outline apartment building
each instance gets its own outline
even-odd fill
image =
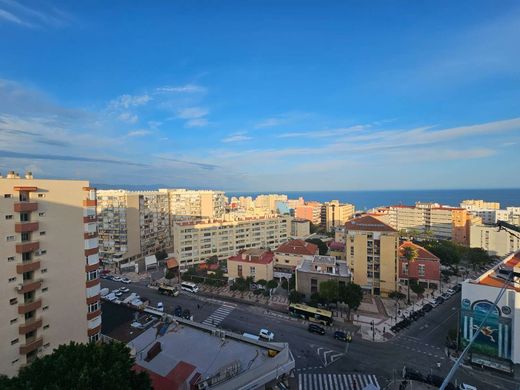
[[[307,220],[303,219],[293,218],[291,221],[291,237],[294,238],[305,238],[309,236],[310,234],[310,222]]]
[[[506,209],[488,208],[480,208],[473,206],[464,206],[472,215],[477,216],[482,218],[482,224],[492,225],[496,224],[498,221],[502,221],[517,225],[520,225],[520,207],[507,207]],[[461,208],[463,205],[461,202]],[[497,202],[496,205],[500,205]]]
[[[469,211],[485,209],[494,210],[499,210],[500,208],[500,203],[498,202],[487,202],[483,200],[464,200],[460,203],[460,207],[465,209]]]
[[[268,194],[266,195],[259,195],[255,198],[254,203],[256,208],[265,210],[271,213],[277,213],[277,202],[287,202],[288,200],[287,195],[279,194]]]
[[[431,236],[439,239],[452,240],[463,245],[467,245],[469,241],[469,222],[471,218],[467,210],[459,208],[444,206],[434,203],[425,203],[419,202],[414,206],[399,205],[387,207],[388,215],[389,225],[398,231],[403,230],[411,232],[415,231],[419,234],[431,234]]]
[[[369,293],[376,295],[387,295],[397,289],[397,280],[399,251],[399,236],[397,230],[373,217],[367,215],[348,221],[345,226],[346,246],[345,245],[347,263],[353,274],[353,281]]]
[[[266,280],[268,281],[273,279],[273,263],[274,253],[269,250],[257,248],[241,251],[235,256],[229,257],[227,262],[229,279],[233,280],[237,278],[246,278],[251,277],[255,282],[259,280]]]
[[[470,247],[475,248],[481,248],[487,251],[491,255],[501,257],[520,250],[520,239],[518,235],[506,230],[499,230],[498,226],[484,225],[480,225],[472,225],[470,228]]]
[[[321,209],[322,205],[318,202],[308,202],[303,205],[299,205],[295,207],[295,217],[301,219],[305,219],[310,221],[316,225],[321,225]]]
[[[226,204],[225,194],[223,191],[203,190],[171,189],[159,189],[159,192],[167,193],[169,198],[169,212],[171,217],[171,221],[175,220],[190,219],[195,217],[204,218],[222,218],[225,212]]]
[[[334,201],[324,203],[321,207],[320,222],[321,226],[329,232],[334,230],[334,228],[343,226],[355,213],[355,206],[351,204],[342,204],[337,200],[332,200]]]
[[[296,278],[296,282],[295,286],[297,291],[303,294],[308,300],[314,294],[320,292],[320,284],[325,281],[334,280],[341,284],[345,285],[351,282],[352,275],[345,261],[340,261],[332,256],[323,256],[316,255],[312,256],[304,256],[301,262],[296,268],[295,272]]]
[[[255,248],[273,249],[289,239],[291,217],[273,215],[263,217],[232,220],[176,221],[173,226],[172,236],[175,257],[180,261],[181,269],[203,262],[208,258],[215,255],[222,259],[228,258],[241,250]]]
[[[34,179],[30,173],[21,178],[11,171],[5,178],[0,177],[0,274],[0,374],[11,376],[16,375],[19,369],[39,356],[49,353],[60,345],[71,341],[82,342],[98,339],[101,327],[100,290],[98,275],[99,264],[96,219],[96,190],[90,187],[88,181],[64,180],[46,180]]]
[[[170,245],[170,229],[169,198],[168,193],[155,191],[98,190],[97,195],[97,206],[100,255],[102,260],[107,263],[124,263],[136,260],[166,248]]]
[[[289,278],[295,269],[301,262],[304,256],[313,256],[319,254],[319,249],[317,245],[298,239],[294,239],[283,243],[274,251],[275,257],[275,271],[283,273],[289,273]],[[275,275],[277,277],[288,277],[285,275],[279,276]]]

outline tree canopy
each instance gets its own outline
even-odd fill
[[[70,344],[59,346],[53,353],[37,359],[29,365],[22,368],[17,376],[12,378],[0,377],[0,388],[7,390],[30,389],[46,389],[50,390],[69,389],[85,390],[90,389],[152,389],[151,383],[148,374],[144,372],[138,373],[132,370],[133,360],[130,355],[130,349],[120,342],[106,343],[96,343],[80,344],[72,342]]]
[[[469,248],[451,241],[443,240],[428,240],[420,243],[423,247],[431,252],[438,257],[443,265],[448,265],[453,266],[461,262],[472,265],[480,265],[488,263],[493,259],[487,254],[487,252],[481,248]]]
[[[328,251],[328,247],[327,244],[320,239],[316,238],[310,238],[305,241],[316,245],[317,245],[319,250],[319,255],[326,255]]]

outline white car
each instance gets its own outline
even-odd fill
[[[164,306],[162,302],[158,302],[157,305],[156,309],[159,311],[163,312],[164,310]]]
[[[114,276],[113,275],[112,280],[118,282],[122,281],[122,278],[118,276]]]
[[[122,278],[121,281],[122,282],[126,284],[130,284],[131,282],[131,280],[127,278]]]
[[[119,291],[122,293],[128,293],[130,290],[126,287],[122,287],[118,289],[120,290]]]
[[[468,384],[462,383],[459,385],[459,389],[462,390],[476,390],[478,389],[474,386]]]
[[[272,341],[274,338],[274,333],[270,331],[267,329],[261,329],[259,332],[259,336],[262,338],[267,339],[265,340]]]

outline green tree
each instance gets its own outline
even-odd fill
[[[403,299],[407,296],[399,291],[393,291],[389,294],[389,298],[394,299],[398,301]]]
[[[138,389],[153,389],[147,372],[138,373],[132,370],[133,360],[130,356],[130,349],[122,343],[117,342],[107,343],[96,343],[80,344],[72,342],[67,345],[61,345],[51,354],[38,358],[34,362],[20,370],[17,376],[9,379],[0,377],[0,387],[5,390],[38,389]]]
[[[324,281],[319,284],[319,295],[325,302],[330,303],[337,302],[339,297],[339,286],[337,280],[327,280],[329,281]]]
[[[301,293],[294,290],[290,292],[288,298],[290,303],[300,303],[302,302],[304,298],[304,294]]]
[[[170,280],[177,276],[177,272],[172,269],[167,269],[165,276],[166,279]]]
[[[167,252],[165,250],[161,250],[155,253],[155,255],[157,260],[160,261],[166,259],[168,256]]]
[[[362,287],[352,282],[348,283],[349,284],[339,286],[339,300],[347,304],[348,308],[347,318],[351,318],[350,317],[351,310],[356,310],[360,305],[363,298],[363,292]]]
[[[205,260],[205,263],[209,265],[210,264],[217,264],[218,262],[218,256],[214,255],[209,258]]]
[[[275,280],[271,280],[267,282],[266,287],[268,289],[273,289],[278,287],[278,282]]]
[[[263,286],[266,286],[267,285],[267,281],[263,279],[261,279],[257,281],[256,284]]]
[[[418,256],[418,252],[416,248],[412,246],[405,246],[402,252],[402,255],[406,258],[408,270],[407,271],[408,280],[407,283],[408,288],[407,289],[407,300],[408,306],[410,303],[410,264],[414,262],[415,262]]]
[[[308,239],[305,241],[316,245],[317,245],[319,250],[319,255],[326,255],[328,251],[328,247],[326,243],[325,243],[320,239],[314,238],[310,238],[312,239]]]
[[[412,291],[418,295],[422,295],[423,294],[425,290],[423,286],[419,284],[418,283],[416,279],[408,279],[409,287],[410,289],[411,287]]]

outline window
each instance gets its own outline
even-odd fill
[[[250,267],[250,273],[251,275],[255,275],[256,271],[256,268],[254,267]]]
[[[89,313],[97,311],[99,308],[99,302],[95,302],[95,303],[89,305],[88,307],[88,311]]]
[[[11,341],[11,345],[14,345],[18,343],[19,339],[17,338],[12,340]]]
[[[11,194],[4,194],[4,198],[11,198]]]
[[[44,273],[47,273],[47,268],[42,268],[41,271],[42,275]]]
[[[13,256],[9,256],[11,257],[8,257],[7,261],[8,259],[8,263],[9,262],[15,261],[15,257]]]
[[[48,291],[48,287],[44,287],[43,289],[42,287],[42,292],[47,292]]]
[[[45,212],[39,212],[38,216],[39,215],[41,217],[45,216]]]
[[[16,317],[15,319],[11,319],[10,322],[10,324],[13,324],[17,322],[18,320]]]
[[[29,221],[29,214],[27,213],[21,213],[20,216],[20,220],[21,222],[25,222]]]
[[[403,274],[408,275],[408,265],[409,264],[405,263],[403,265]]]
[[[49,324],[47,324],[43,326],[43,329],[48,329],[49,328]]]
[[[28,261],[32,260],[32,252],[26,252],[22,253],[22,261]]]
[[[13,241],[17,238],[14,236],[7,236],[6,239],[6,241]]]
[[[8,282],[11,283],[16,281],[16,277],[12,277],[8,279]]]
[[[44,307],[43,305],[42,310],[45,311],[49,309],[49,306],[47,305],[45,306]]]
[[[38,198],[42,198],[45,197],[45,194],[39,193],[38,196]]]
[[[16,359],[11,362],[12,365],[16,364],[19,360],[20,359]]]
[[[26,233],[21,233],[21,241],[24,242],[30,241],[30,233],[24,232]]]
[[[353,256],[354,256],[354,246],[351,246],[350,249],[350,255]]]
[[[98,276],[98,271],[96,270],[92,271],[90,271],[87,275],[87,281],[90,281],[96,279]]]
[[[424,277],[425,275],[425,265],[423,264],[419,264],[418,267],[418,274],[420,277]]]
[[[10,302],[11,305],[13,305],[17,304],[17,298],[11,298],[9,302]]]
[[[92,336],[89,336],[89,342],[97,342],[99,339],[99,333],[96,334]]]
[[[5,218],[7,220],[12,220],[13,219],[13,215],[6,215]]]
[[[46,235],[46,232],[44,231],[40,231],[40,236]]]

